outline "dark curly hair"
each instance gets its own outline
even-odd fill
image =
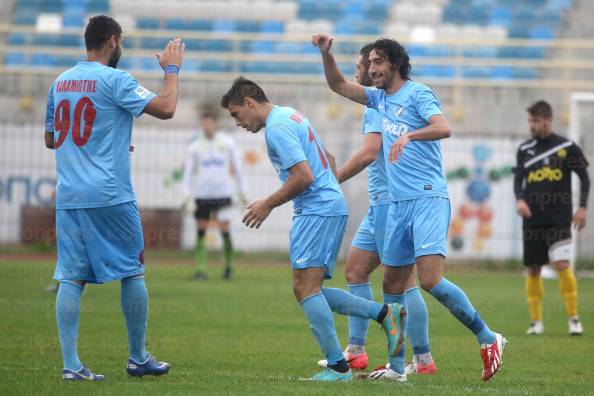
[[[381,56],[387,58],[393,66],[398,68],[401,78],[409,81],[411,68],[409,55],[406,50],[401,44],[394,40],[386,38],[381,38],[372,43],[372,49]]]
[[[119,39],[122,33],[122,29],[119,23],[114,19],[108,16],[102,15],[91,17],[85,31],[84,38],[85,36],[85,46],[88,51],[101,49],[110,37],[114,35]]]

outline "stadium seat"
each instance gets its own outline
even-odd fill
[[[36,22],[36,13],[33,11],[23,11],[25,12],[20,12],[16,13],[13,17],[13,23],[19,25],[34,25]]]
[[[265,33],[283,33],[284,31],[284,24],[282,21],[274,20],[265,20],[267,21],[263,21],[260,25],[260,32]]]
[[[212,28],[213,32],[222,33],[227,33],[234,32],[236,29],[236,22],[232,20],[224,19],[218,19],[213,22],[213,24]]]
[[[495,66],[491,68],[491,78],[494,79],[499,79],[508,80],[513,78],[514,76],[514,72],[512,67],[506,66]]]
[[[25,45],[28,41],[29,36],[27,34],[23,33],[15,32],[11,32],[8,36],[8,44],[13,45]]]
[[[8,52],[5,57],[4,61],[6,66],[20,66],[27,65],[28,63],[27,58],[27,54],[20,52]]]
[[[231,63],[227,61],[213,60],[205,60],[200,62],[200,70],[206,72],[228,72],[232,71],[232,67]]]
[[[148,29],[155,30],[160,29],[160,23],[159,19],[150,17],[139,17],[137,21],[136,25],[138,29]]]

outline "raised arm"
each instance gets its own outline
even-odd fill
[[[251,228],[259,228],[263,222],[274,208],[280,206],[296,197],[300,194],[312,184],[314,179],[313,174],[307,161],[302,161],[289,168],[289,175],[286,181],[281,188],[265,199],[254,202],[248,206],[248,210],[242,221],[247,226]]]
[[[157,118],[162,119],[169,119],[173,117],[177,106],[178,90],[178,73],[183,61],[185,46],[178,37],[168,43],[162,54],[155,54],[161,67],[165,71],[163,86],[159,94],[152,99],[145,108],[144,112]]]
[[[319,34],[312,36],[312,44],[320,49],[324,67],[324,71],[327,82],[331,90],[342,96],[364,105],[367,103],[367,98],[365,92],[364,87],[358,84],[346,80],[337,65],[333,55],[330,52],[333,40],[333,38],[325,34]]]
[[[375,161],[382,145],[382,141],[381,132],[375,133],[367,133],[364,137],[364,141],[362,147],[342,166],[338,169],[338,181],[341,183],[353,177],[362,171],[368,166]]]

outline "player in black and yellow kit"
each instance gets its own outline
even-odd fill
[[[542,321],[542,304],[544,293],[543,281],[540,276],[541,266],[550,263],[559,273],[560,289],[569,319],[569,334],[574,335],[581,335],[583,331],[577,312],[577,282],[569,261],[572,254],[571,225],[579,231],[584,228],[586,220],[586,208],[590,183],[587,171],[588,162],[579,146],[573,142],[554,133],[551,128],[553,116],[551,107],[546,101],[538,101],[528,108],[528,117],[532,138],[521,144],[517,153],[517,166],[515,171],[514,190],[517,201],[517,212],[523,219],[524,264],[527,268],[526,289],[531,321],[527,334],[541,334],[544,329]],[[576,173],[580,180],[579,208],[573,215],[571,177],[572,172]]]

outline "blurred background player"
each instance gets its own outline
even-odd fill
[[[352,294],[369,300],[373,299],[370,275],[382,263],[386,222],[390,202],[386,169],[386,162],[382,145],[382,122],[378,111],[365,107],[361,131],[364,136],[363,146],[338,170],[338,180],[340,184],[367,169],[368,183],[367,183],[370,206],[354,238],[346,260],[345,274],[349,289]],[[416,284],[416,270],[406,286],[406,297],[408,317],[407,334],[413,348],[413,362],[406,366],[407,374],[436,374],[436,367],[429,349],[428,316],[426,304]],[[365,349],[369,321],[358,317],[349,316],[349,343],[344,352],[345,358],[352,369],[365,369],[368,365],[368,356]],[[356,67],[355,77],[359,84],[366,86],[372,86],[368,72],[369,58],[373,45],[368,44],[361,48]],[[326,359],[317,363],[324,368],[327,364]]]
[[[84,34],[88,58],[61,74],[52,85],[48,94],[45,124],[45,145],[55,151],[57,174],[56,203],[56,224],[58,257],[54,278],[60,282],[56,298],[56,318],[64,367],[63,379],[68,381],[103,380],[105,376],[93,373],[80,362],[77,347],[81,297],[86,283],[100,283],[121,280],[121,306],[126,321],[130,355],[126,371],[132,376],[161,375],[169,372],[169,363],[156,361],[145,349],[147,324],[148,297],[144,279],[144,244],[140,216],[130,178],[130,164],[129,155],[132,119],[146,113],[161,119],[172,118],[176,109],[178,92],[178,73],[182,63],[184,47],[180,39],[170,40],[162,54],[157,54],[158,62],[165,72],[162,90],[157,96],[143,87],[128,73],[115,68],[124,48],[122,29],[114,19],[106,16],[98,16],[90,18]]]
[[[525,286],[530,314],[531,324],[527,331],[529,335],[543,334],[544,328],[542,318],[542,304],[544,296],[544,285],[541,276],[541,267],[550,262],[558,272],[561,295],[566,308],[570,335],[582,335],[583,329],[578,316],[577,301],[577,282],[569,261],[572,256],[571,224],[580,232],[586,224],[586,211],[590,182],[587,170],[588,163],[581,149],[576,143],[552,132],[553,112],[551,106],[546,102],[541,100],[528,107],[528,121],[532,138],[521,144],[517,152],[517,164],[515,172],[514,185],[517,212],[523,219],[524,264],[527,271]],[[576,173],[580,180],[579,207],[572,217],[572,172]]]
[[[380,39],[374,42],[369,58],[369,74],[374,87],[366,87],[347,81],[340,71],[330,50],[334,39],[324,34],[312,36],[312,43],[320,48],[327,83],[334,92],[378,111],[382,118],[383,146],[385,154],[389,152],[387,170],[391,202],[385,231],[386,235],[383,255],[384,267],[384,301],[398,301],[406,306],[406,286],[412,276],[413,265],[417,266],[421,286],[441,303],[463,324],[474,333],[479,344],[483,365],[482,380],[486,381],[493,377],[501,368],[501,357],[507,341],[503,336],[490,330],[470,301],[464,291],[443,276],[450,211],[449,195],[443,169],[439,140],[450,136],[451,130],[434,93],[425,85],[410,80],[411,65],[405,48],[398,42],[388,39]],[[404,354],[389,360],[390,368],[381,368],[371,373],[370,377],[398,380],[405,375]]]
[[[406,314],[402,304],[384,305],[355,296],[341,289],[322,287],[323,281],[332,277],[336,260],[343,237],[348,215],[347,205],[336,179],[334,158],[327,152],[308,118],[292,108],[276,106],[269,102],[263,90],[255,82],[239,77],[223,97],[221,103],[238,125],[255,134],[265,126],[265,138],[269,157],[282,183],[282,187],[266,198],[250,204],[242,222],[247,226],[259,228],[273,209],[292,200],[294,213],[291,231],[289,252],[293,271],[293,292],[304,311],[314,335],[329,364],[324,370],[309,379],[316,381],[331,382],[351,381],[353,376],[340,347],[334,324],[332,312],[375,320],[383,326],[388,342],[388,356],[396,356],[402,348]]]
[[[183,192],[186,198],[184,205],[188,211],[193,211],[197,224],[197,239],[195,255],[197,270],[193,278],[200,280],[207,280],[207,250],[205,242],[205,235],[210,221],[215,221],[222,235],[225,266],[224,265],[223,279],[231,279],[232,267],[233,246],[230,233],[230,223],[233,213],[232,204],[234,193],[232,178],[237,181],[239,200],[242,206],[246,206],[246,188],[238,152],[232,138],[218,131],[218,109],[213,106],[207,105],[200,108],[200,122],[202,133],[188,148],[182,184]]]

